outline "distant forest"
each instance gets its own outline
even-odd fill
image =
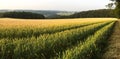
[[[44,18],[49,19],[60,19],[64,18],[62,19],[67,18],[102,18],[106,17],[107,18],[112,18],[110,17],[115,18],[116,16],[114,12],[114,10],[110,9],[101,9],[99,10],[91,10],[87,11],[77,12],[71,15],[67,16],[57,15],[57,14],[50,17],[48,18],[44,16],[46,15],[37,13],[29,12],[23,12],[19,11],[15,12],[8,12],[0,13],[0,18],[17,18],[30,19],[46,19]]]
[[[52,18],[102,18],[107,17],[108,18],[112,17],[112,18],[116,17],[115,12],[114,14],[114,10],[110,9],[102,9],[98,10],[92,10],[86,11],[78,12],[72,15],[68,16],[57,16]]]
[[[0,13],[0,18],[16,18],[29,19],[44,19],[45,18],[44,15],[39,14],[30,12],[3,12],[5,13]]]

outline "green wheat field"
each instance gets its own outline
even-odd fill
[[[38,20],[26,19],[28,20],[22,19],[3,18],[0,18],[0,59],[89,59],[94,57],[97,58],[97,55],[100,55],[100,51],[101,51],[104,44],[111,33],[111,31],[114,25],[117,20],[114,18],[87,18],[69,19],[60,19]]]

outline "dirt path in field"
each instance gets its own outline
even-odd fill
[[[120,59],[120,19],[116,24],[113,31],[112,35],[109,40],[108,43],[108,48],[107,46],[106,51],[104,55],[103,54],[103,59]]]

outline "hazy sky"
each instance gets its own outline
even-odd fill
[[[71,11],[79,11],[88,10],[97,9],[101,9],[106,8],[105,5],[106,5],[111,1],[107,0],[0,0],[0,9],[25,9],[40,10],[56,10]]]

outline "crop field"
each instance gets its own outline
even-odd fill
[[[116,19],[114,18],[91,18],[65,19],[54,19],[44,20],[46,19],[41,20],[37,19],[39,20],[27,19],[28,20],[22,19],[15,19],[5,18],[1,18],[0,21],[0,59],[88,59],[95,58],[99,57],[100,54],[105,42],[106,42],[108,38],[111,33],[112,28],[113,28],[116,21]]]

